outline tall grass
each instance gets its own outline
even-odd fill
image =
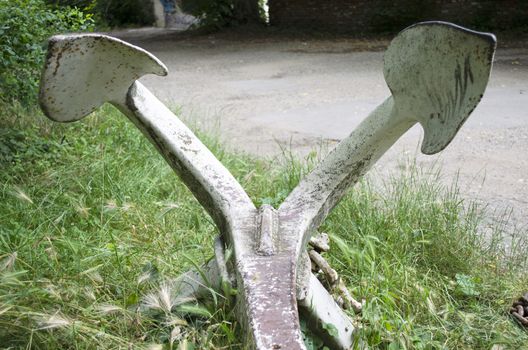
[[[107,107],[81,122],[69,125],[54,124],[37,115],[2,116],[0,145],[0,347],[48,349],[140,348],[241,349],[240,329],[222,294],[211,293],[210,302],[179,304],[165,281],[210,258],[216,230],[211,220],[144,137],[116,111]],[[424,175],[414,166],[410,171],[396,175],[377,188],[366,181],[355,187],[326,221],[322,229],[330,234],[332,249],[327,256],[357,297],[366,299],[366,307],[358,320],[356,347],[378,349],[488,349],[499,343],[505,348],[520,349],[528,342],[527,333],[509,318],[507,311],[513,299],[527,288],[525,242],[518,240],[506,248],[499,229],[491,238],[480,235],[483,212],[474,204],[462,201],[455,184],[447,189],[438,180],[438,175]],[[313,152],[308,160],[298,161],[291,157],[280,164],[224,151],[215,138],[201,135],[212,150],[243,185],[257,205],[267,203],[277,206],[314,162],[316,156]],[[141,299],[150,303],[151,311],[145,312],[138,306]]]

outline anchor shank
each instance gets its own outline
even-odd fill
[[[241,316],[246,320],[247,338],[247,346],[252,349],[264,350],[275,349],[304,350],[305,348],[302,338],[297,307],[296,296],[295,271],[296,267],[292,252],[285,251],[273,256],[264,256],[256,254],[242,258],[237,269],[240,275],[239,285],[243,289],[238,291],[243,293],[243,305],[239,305]]]
[[[114,103],[118,108],[141,130],[175,171],[214,220],[220,231],[231,243],[242,248],[243,237],[235,239],[226,233],[237,232],[234,228],[242,224],[243,218],[253,214],[256,210],[252,202],[240,185],[229,172],[206,147],[174,114],[140,83],[136,80],[129,90],[125,103]]]

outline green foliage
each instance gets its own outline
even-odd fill
[[[201,6],[197,12],[202,14],[203,18],[201,24],[206,27],[217,29],[229,26],[237,26],[239,20],[236,13],[235,0],[220,0],[216,1],[203,1]]]
[[[35,102],[38,87],[39,75],[43,65],[47,38],[54,34],[69,32],[88,31],[93,28],[93,20],[91,15],[85,15],[80,9],[67,7],[59,9],[46,6],[43,0],[0,0],[0,104],[11,104],[14,100],[26,105]]]
[[[259,22],[265,22],[261,15],[263,2],[259,0],[198,0],[183,2],[182,9],[201,18],[200,25],[208,29],[216,30],[227,27],[233,27],[243,24]]]
[[[37,130],[34,128],[29,128],[26,130],[16,130],[0,128],[0,166],[5,167],[9,166],[14,171],[19,170],[23,170],[27,164],[33,164],[35,169],[42,169],[51,166],[53,162],[58,156],[58,152],[65,148],[59,142],[42,138],[37,136]]]
[[[132,25],[139,26],[152,25],[155,21],[154,15],[152,9],[152,2],[143,0],[128,0],[124,1],[108,0],[98,0],[98,8],[106,23],[111,26],[117,26]],[[159,0],[151,0],[155,2]]]
[[[303,339],[304,344],[307,350],[330,350],[325,345],[323,341],[315,334],[311,330],[306,323],[305,320],[301,319],[300,323]],[[326,327],[325,323],[322,327]],[[328,328],[324,328],[325,330]]]
[[[409,172],[390,179],[381,191],[374,191],[367,182],[359,185],[338,207],[326,221],[323,231],[332,233],[331,238],[339,252],[332,252],[331,265],[342,266],[341,276],[352,288],[352,295],[368,300],[361,316],[363,328],[358,332],[358,341],[364,348],[415,349],[489,349],[495,344],[503,344],[505,348],[522,348],[520,339],[528,339],[525,331],[513,325],[507,313],[513,298],[525,289],[528,282],[522,271],[526,268],[527,256],[521,251],[527,247],[526,237],[510,245],[506,243],[504,227],[498,224],[490,235],[484,237],[481,232],[484,226],[482,209],[461,199],[455,183],[450,189],[443,185],[439,173],[427,176],[411,165]]]
[[[336,337],[339,335],[338,330],[333,324],[329,323],[325,323],[324,325],[323,323],[323,329],[332,337]]]
[[[158,0],[71,0],[45,0],[49,3],[64,6],[73,6],[81,8],[86,12],[93,14],[97,21],[99,26],[108,26],[112,27],[123,26],[141,26],[152,25],[155,20],[152,8],[153,8],[152,1],[160,1]]]
[[[457,273],[456,275],[455,273],[455,278],[457,285],[457,292],[458,292],[463,295],[469,297],[475,297],[479,295],[480,294],[477,290],[477,282],[476,278],[463,274],[461,274]]]
[[[268,5],[268,0],[258,0],[258,9],[260,21],[263,23],[269,23],[269,18],[266,8]]]
[[[92,349],[147,348],[153,344],[163,344],[165,349],[242,349],[240,328],[230,307],[235,290],[214,291],[202,304],[188,303],[165,307],[162,302],[156,313],[145,312],[137,305],[147,297],[169,295],[165,282],[213,257],[213,238],[217,233],[212,221],[161,157],[136,128],[114,109],[106,107],[74,125],[48,122],[42,115],[28,115],[21,111],[12,117],[0,116],[0,207],[0,345],[7,348],[61,349],[66,348]],[[528,341],[528,333],[509,318],[508,309],[514,299],[526,291],[527,242],[515,239],[508,247],[503,242],[504,229],[499,224],[491,236],[483,237],[479,231],[483,225],[480,209],[461,199],[456,188],[442,185],[440,174],[426,175],[411,166],[404,174],[399,174],[377,188],[367,181],[358,184],[327,219],[322,229],[331,235],[331,250],[325,255],[356,298],[367,300],[362,315],[356,318],[356,348],[367,349],[489,349],[496,343],[507,349],[523,349]],[[313,152],[306,160],[298,161],[287,152],[283,164],[229,153],[211,135],[200,135],[206,144],[229,169],[257,204],[269,202],[276,206],[315,162],[317,155]],[[303,322],[304,340],[308,349],[325,349],[323,342],[312,335]],[[325,324],[328,333],[336,332],[332,325]],[[515,237],[526,238],[526,231]]]

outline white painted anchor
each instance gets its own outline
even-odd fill
[[[420,123],[424,130],[423,153],[434,154],[445,148],[480,101],[488,81],[495,48],[495,37],[491,34],[475,32],[448,23],[424,22],[407,28],[394,39],[385,53],[384,74],[392,95],[375,110],[308,175],[302,180],[277,210],[269,206],[257,209],[237,181],[185,125],[136,79],[145,74],[167,75],[167,68],[150,53],[117,39],[102,35],[82,35],[56,36],[50,39],[48,54],[41,82],[40,105],[49,118],[63,123],[79,120],[106,102],[114,104],[148,137],[212,217],[222,235],[215,243],[216,258],[203,268],[216,286],[230,281],[230,274],[235,276],[240,321],[245,326],[245,347],[253,349],[305,349],[301,336],[299,314],[307,319],[309,324],[332,349],[347,349],[352,346],[354,329],[351,321],[310,271],[305,252],[308,240],[345,193],[385,152],[391,145],[415,123]],[[203,292],[192,271],[179,278],[188,283],[186,294],[197,295]],[[235,250],[233,267],[228,269],[222,253],[227,245]],[[330,335],[321,327],[329,322],[337,328],[337,335]]]

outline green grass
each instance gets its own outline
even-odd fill
[[[216,294],[206,304],[181,306],[167,312],[167,291],[163,282],[212,257],[212,240],[217,233],[209,217],[139,131],[116,111],[107,107],[81,122],[67,125],[52,124],[39,114],[20,113],[0,117],[0,316],[0,348],[74,349],[156,348],[155,344],[174,349],[240,349],[240,329],[224,297]],[[519,240],[506,249],[501,238],[501,226],[485,239],[479,233],[483,225],[483,212],[474,204],[462,201],[455,185],[448,188],[439,184],[438,174],[425,176],[414,166],[410,171],[396,176],[377,189],[365,181],[355,187],[325,222],[322,230],[330,234],[332,241],[328,257],[358,299],[366,299],[365,309],[358,320],[357,347],[376,349],[489,349],[495,344],[502,344],[504,349],[520,349],[528,345],[528,333],[509,318],[507,311],[512,301],[527,289],[526,264],[527,243]],[[212,150],[233,173],[257,204],[268,203],[277,206],[317,158],[315,153],[301,163],[288,155],[281,164],[226,152],[213,136],[201,135]],[[158,312],[142,312],[137,306],[139,301],[149,295],[160,306]]]

